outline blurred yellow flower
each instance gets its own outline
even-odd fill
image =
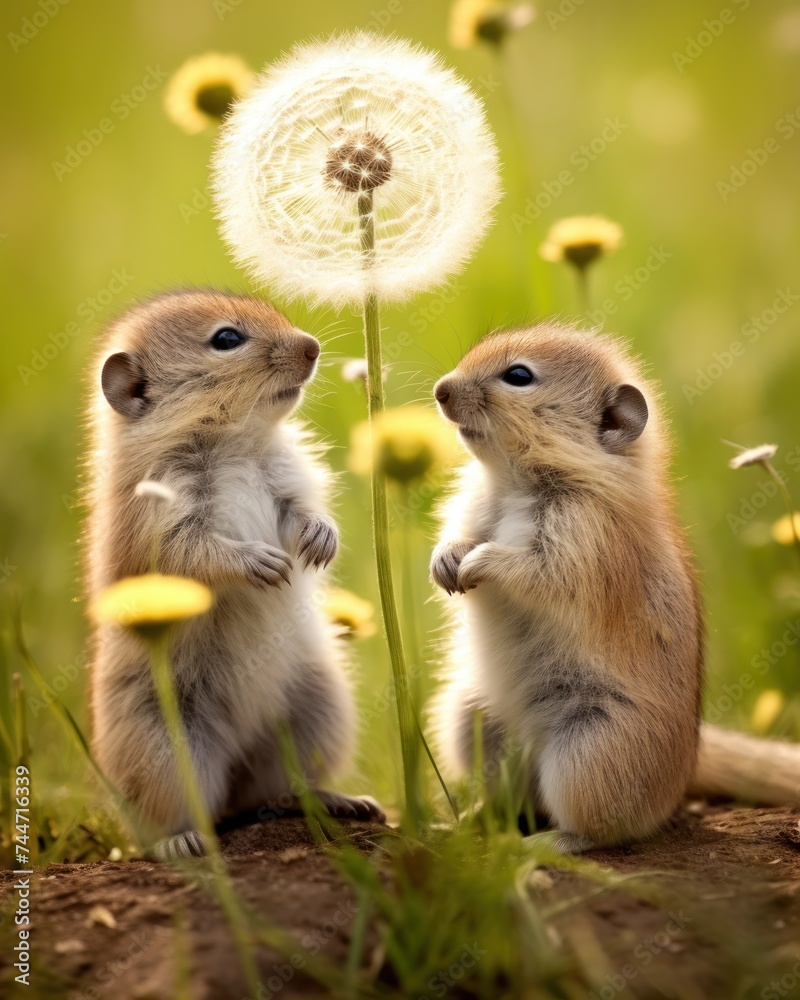
[[[527,3],[512,4],[495,0],[456,0],[451,6],[449,28],[449,41],[454,47],[464,49],[472,47],[482,40],[495,44],[501,43],[508,34],[530,24],[535,18],[536,12],[533,6]]]
[[[793,515],[794,523],[794,532],[791,519],[788,513],[774,523],[771,530],[772,536],[775,541],[782,545],[790,546],[795,544],[795,531],[800,537],[800,513],[795,511]]]
[[[555,223],[550,229],[546,240],[540,248],[540,255],[546,260],[552,262],[567,261],[583,272],[597,257],[610,254],[617,250],[623,241],[623,230],[618,224],[602,216],[576,216],[562,219]]]
[[[417,405],[410,405],[384,411],[374,420],[374,437],[367,421],[363,422],[352,428],[349,468],[358,475],[369,475],[375,462],[387,478],[404,485],[427,476],[442,475],[463,458],[464,454],[451,428],[442,421],[431,408]]]
[[[99,623],[111,623],[133,628],[145,629],[173,624],[203,614],[210,609],[213,599],[210,589],[200,582],[182,577],[151,573],[139,576],[123,578],[103,590],[94,601],[91,610],[94,619]]]
[[[777,689],[767,689],[760,694],[756,702],[751,720],[751,726],[757,733],[764,733],[770,728],[782,710],[785,703],[784,695]]]
[[[325,596],[325,611],[332,622],[342,628],[342,634],[348,638],[364,638],[374,635],[377,631],[374,619],[374,608],[371,603],[344,589],[330,589]]]
[[[235,101],[239,100],[250,88],[256,75],[239,56],[208,53],[189,59],[175,72],[168,83],[165,96],[165,109],[168,117],[188,134],[197,134],[212,124],[218,124],[226,115]]]

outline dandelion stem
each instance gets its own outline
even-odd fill
[[[775,468],[769,460],[762,462],[765,469],[777,485],[786,506],[788,512],[792,533],[794,543],[793,548],[800,559],[800,538],[795,517],[795,511],[791,496],[782,476]]]
[[[371,479],[373,537],[383,622],[389,650],[399,722],[407,819],[412,829],[416,827],[418,816],[416,727],[405,660],[391,564],[387,486],[384,474],[373,464]],[[376,295],[370,291],[365,298],[363,311],[367,366],[367,388],[368,414],[371,426],[385,406],[382,372],[382,357],[379,303]],[[369,268],[375,258],[375,231],[373,209],[373,192],[369,190],[359,193],[358,209],[364,267]]]
[[[588,313],[590,305],[589,283],[587,266],[580,266],[576,268],[577,274],[577,278],[579,297],[584,312]]]
[[[160,629],[149,637],[151,653],[151,671],[162,715],[176,759],[180,779],[192,821],[203,835],[209,863],[209,885],[228,921],[248,987],[256,996],[259,986],[257,965],[250,944],[245,915],[233,887],[229,882],[212,819],[205,804],[189,749],[187,735],[183,724],[169,660],[169,631]]]

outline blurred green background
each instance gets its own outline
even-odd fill
[[[560,265],[536,263],[536,250],[551,222],[571,214],[603,213],[623,225],[627,243],[591,274],[592,319],[631,341],[662,385],[677,447],[675,469],[679,509],[697,555],[709,616],[709,710],[723,724],[747,727],[760,689],[779,688],[788,700],[771,731],[800,737],[800,646],[778,647],[766,669],[752,666],[800,617],[799,567],[791,550],[771,542],[768,528],[784,511],[757,468],[730,472],[725,439],[748,446],[769,440],[781,445],[776,461],[800,504],[800,253],[797,198],[800,173],[800,6],[768,0],[716,3],[637,4],[620,0],[554,0],[540,5],[535,23],[511,39],[501,59],[485,45],[458,51],[448,45],[446,0],[375,0],[279,4],[247,0],[141,0],[110,4],[100,0],[25,0],[3,7],[2,78],[6,132],[0,155],[0,271],[4,308],[0,393],[3,411],[0,576],[6,620],[19,599],[33,653],[79,719],[86,720],[85,628],[79,576],[83,374],[103,322],[140,297],[178,285],[201,283],[247,291],[247,278],[231,264],[219,239],[205,189],[214,132],[188,137],[167,120],[163,110],[164,81],[186,58],[210,50],[239,53],[256,68],[307,37],[345,28],[379,27],[440,50],[484,95],[503,155],[506,193],[487,241],[452,287],[385,313],[389,405],[429,399],[432,384],[484,330],[552,314],[582,320],[573,275]],[[374,601],[377,595],[366,527],[367,483],[345,471],[350,427],[366,415],[361,387],[341,380],[337,360],[362,354],[360,319],[278,302],[296,322],[332,342],[325,383],[311,389],[303,412],[331,441],[330,461],[342,472],[338,505],[345,549],[336,569],[342,585]],[[385,699],[390,672],[381,640],[375,637],[354,644],[359,691],[366,718],[361,770],[369,789],[391,800],[398,775]],[[31,701],[34,751],[58,794],[75,793],[79,761],[51,709]],[[441,618],[427,581],[427,555],[434,522],[423,512],[410,528],[415,551],[410,596],[421,608],[419,661],[434,662]],[[114,125],[76,166],[63,169],[68,153],[106,118]],[[11,670],[21,666],[10,639],[3,653]],[[742,674],[753,674],[755,687],[737,690]],[[735,340],[746,346],[737,358],[728,353]]]

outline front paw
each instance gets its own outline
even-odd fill
[[[466,541],[443,542],[435,548],[430,565],[430,573],[433,581],[450,595],[459,590],[457,579],[460,565],[469,552],[473,551],[474,543]]]
[[[281,549],[263,542],[253,542],[248,544],[244,553],[245,570],[248,580],[256,586],[262,587],[269,586],[281,587],[283,583],[290,583],[290,575],[293,565],[291,557]]]
[[[308,519],[301,530],[298,553],[301,562],[304,567],[326,567],[336,555],[338,547],[338,534],[335,524],[327,518],[320,516],[315,516]]]
[[[496,557],[492,556],[492,549],[490,543],[484,543],[475,547],[464,557],[459,566],[456,581],[456,590],[462,594],[477,587],[484,582],[489,576]]]

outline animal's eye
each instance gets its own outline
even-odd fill
[[[246,336],[230,326],[219,330],[214,334],[210,342],[212,347],[216,350],[221,351],[227,351],[242,345],[247,340]]]
[[[501,376],[502,381],[514,387],[522,387],[531,385],[535,380],[535,376],[527,367],[520,365],[514,365],[505,371]]]

